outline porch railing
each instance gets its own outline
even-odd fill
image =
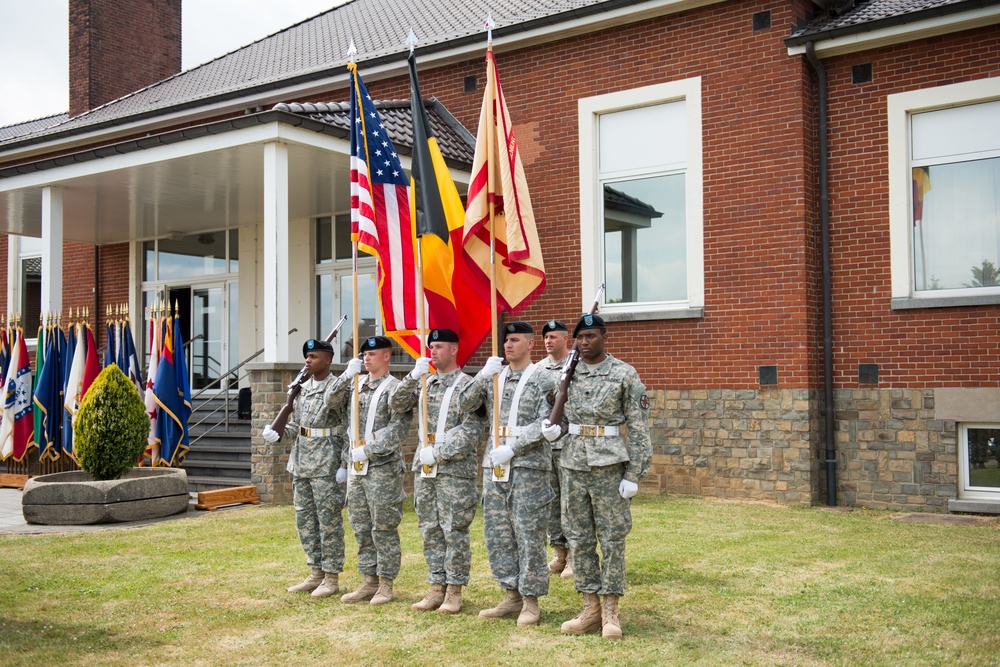
[[[191,415],[192,419],[198,411],[194,406],[195,400],[205,392],[217,385],[221,390],[223,381],[226,381],[225,390],[225,397],[223,403],[207,413],[203,414],[199,413],[199,420],[192,422],[189,418],[189,431],[204,424],[221,410],[224,411],[223,419],[212,423],[206,427],[204,431],[189,439],[189,445],[194,444],[220,427],[224,427],[224,432],[228,432],[230,428],[230,408],[232,397],[229,387],[234,385],[238,387],[241,380],[250,374],[245,372],[241,377],[240,371],[244,366],[258,357],[265,351],[261,348],[210,382],[204,387],[191,396],[193,410]],[[289,336],[298,331],[296,327],[288,331]]]

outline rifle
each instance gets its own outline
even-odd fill
[[[284,430],[293,410],[294,401],[301,391],[302,384],[309,379],[310,375],[307,372],[305,364],[288,387],[286,404],[281,409],[271,424],[271,429],[281,434]],[[332,330],[325,339],[326,343],[332,342],[336,337],[340,329],[348,318],[345,314]]]
[[[549,424],[560,424],[563,419],[564,408],[568,398],[568,388],[580,359],[577,342],[575,340],[560,377],[559,388],[549,418]],[[588,314],[592,315],[597,312],[600,300],[605,290],[605,285],[603,282],[600,286],[591,308]]]

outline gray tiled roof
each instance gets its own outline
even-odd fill
[[[274,89],[288,84],[343,73],[347,63],[346,54],[352,39],[358,50],[357,60],[362,66],[389,60],[403,61],[408,51],[403,42],[411,27],[420,41],[417,53],[439,50],[467,40],[480,40],[485,51],[486,39],[483,27],[486,15],[491,13],[496,23],[494,37],[527,29],[542,22],[550,24],[622,4],[621,0],[427,0],[353,0],[202,65],[36,133],[13,141],[42,140],[52,134],[115,124],[164,113],[168,110],[196,106],[207,101],[239,97],[251,91]],[[0,138],[0,148],[13,140]]]
[[[447,160],[467,168],[472,166],[474,155],[475,138],[435,99],[425,100],[428,119],[442,153]],[[374,101],[375,105],[397,151],[403,154],[411,154],[413,143],[411,106],[409,100],[393,101]],[[282,103],[275,106],[273,110],[290,112],[329,124],[348,132],[350,131],[350,105],[347,101],[326,103]]]
[[[840,35],[849,34],[870,30],[889,25],[894,25],[951,13],[970,10],[989,5],[1000,4],[1000,0],[870,0],[866,2],[857,2],[853,8],[843,12],[826,14],[814,20],[804,28],[794,32],[786,43],[793,44],[802,43],[818,36],[830,38]]]
[[[68,113],[63,113],[27,121],[7,126],[0,127],[0,142],[36,132],[40,131],[63,122],[68,118]]]

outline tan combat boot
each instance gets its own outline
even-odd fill
[[[377,591],[370,601],[370,605],[375,606],[385,604],[393,600],[393,580],[382,576],[379,580]]]
[[[503,618],[517,614],[521,612],[523,605],[522,595],[515,589],[506,589],[504,599],[494,607],[489,609],[485,609],[479,612],[479,617],[491,619],[496,618]]]
[[[421,601],[411,605],[411,610],[416,611],[432,611],[439,608],[445,600],[445,586],[441,584],[432,584],[430,590]]]
[[[561,632],[564,634],[579,635],[597,631],[601,629],[602,621],[602,614],[600,598],[597,593],[583,593],[584,606],[582,612],[575,618],[565,622],[561,625]]]
[[[602,636],[607,639],[622,639],[622,634],[621,625],[618,616],[618,605],[620,596],[609,594],[604,596],[603,605],[603,625]]]
[[[365,575],[364,580],[360,587],[356,590],[341,597],[341,601],[345,603],[358,603],[371,600],[377,591],[379,586],[379,578],[375,575]]]
[[[312,592],[320,586],[324,579],[324,573],[321,569],[313,568],[307,578],[299,584],[289,587],[286,591],[291,593],[308,592]]]
[[[456,585],[448,584],[446,591],[444,601],[437,610],[439,613],[448,614],[456,614],[460,612],[462,608],[462,585]]]
[[[325,577],[319,587],[312,591],[311,597],[316,598],[323,598],[333,596],[339,592],[339,580],[338,573],[325,573]]]
[[[540,615],[538,600],[537,596],[529,596],[525,595],[522,599],[523,603],[522,609],[517,620],[517,625],[521,627],[537,625],[539,621]]]
[[[560,576],[564,579],[571,579],[574,577],[574,573],[571,554],[567,552],[566,562],[566,566],[562,571]]]
[[[567,562],[568,551],[566,547],[554,546],[555,553],[553,558],[548,564],[548,569],[551,574],[556,574],[560,573],[565,569]]]

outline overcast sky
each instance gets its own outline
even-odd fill
[[[0,127],[67,111],[68,103],[68,0],[0,0]],[[324,11],[343,1],[337,0],[183,0],[182,48],[183,68],[189,69]]]

